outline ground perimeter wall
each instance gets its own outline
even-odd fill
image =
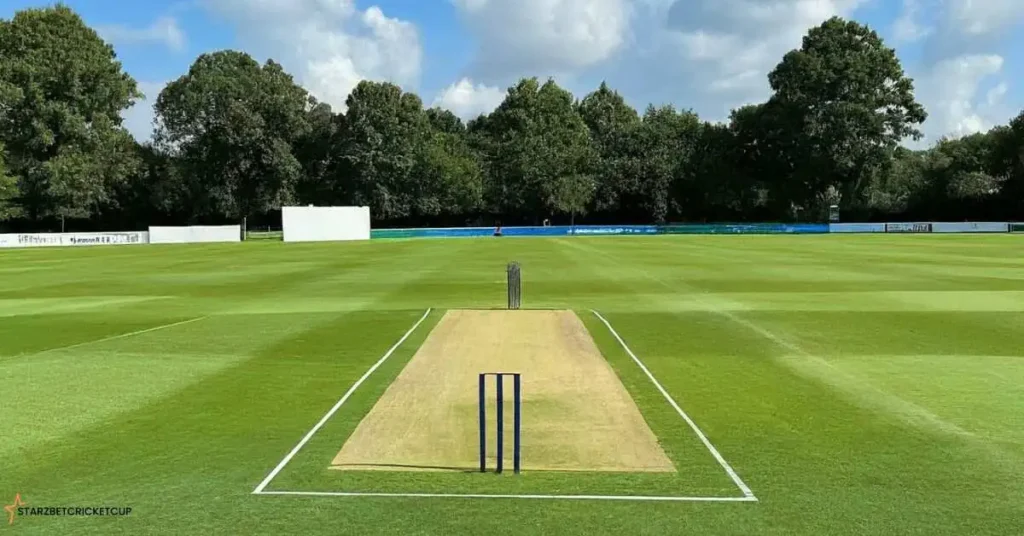
[[[968,222],[956,223],[934,222],[931,224],[933,233],[1004,233],[1009,232],[1010,223],[1002,222]]]
[[[839,233],[993,233],[1024,232],[1024,225],[1004,222],[892,222],[886,223],[786,224],[765,223],[743,224],[694,224],[631,226],[530,226],[501,228],[502,236],[630,235],[699,234],[816,234]],[[479,237],[495,235],[496,227],[468,227],[464,228],[432,228],[376,229],[371,232],[372,239]]]
[[[692,225],[644,225],[598,226],[594,225],[582,226],[539,226],[501,227],[501,236],[575,236],[687,234],[764,234],[829,233],[829,226],[825,224],[694,224]],[[468,227],[466,228],[420,228],[398,229],[376,229],[371,232],[371,238],[377,239],[390,238],[415,238],[470,237],[495,236],[496,227]]]
[[[652,225],[640,226],[538,226],[501,227],[501,236],[558,236],[581,235],[650,235],[659,234],[658,227]],[[433,238],[456,237],[472,237],[495,236],[496,227],[466,227],[464,228],[419,228],[397,229],[376,229],[371,231],[371,238]]]
[[[149,243],[149,233],[145,231],[129,231],[127,232],[89,232],[67,233],[30,233],[0,234],[0,248],[49,247],[90,246],[105,245],[128,245]]]
[[[588,226],[526,226],[501,228],[501,236],[589,236],[735,234],[851,234],[878,233],[919,234],[990,233],[1024,233],[1024,223],[1002,222],[890,222],[880,223],[786,224],[708,224]],[[242,229],[237,225],[225,226],[151,227],[149,231],[66,233],[32,233],[0,234],[0,248],[112,245],[223,242],[240,242]],[[431,228],[375,229],[368,233],[374,239],[481,237],[495,236],[496,227],[466,227],[462,228]],[[367,229],[359,228],[360,237],[364,236]],[[334,229],[328,234],[337,234]],[[330,239],[341,239],[332,235]]]

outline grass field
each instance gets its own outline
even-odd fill
[[[788,534],[1024,534],[1024,249],[1019,236],[725,236],[387,241],[309,246],[268,242],[203,246],[140,246],[0,251],[0,507],[20,495],[26,506],[130,506],[129,517],[34,517],[0,518],[0,534]],[[504,300],[504,264],[513,258],[524,265],[524,307],[575,309],[677,469],[671,474],[525,472],[521,475],[329,470],[331,459],[448,309],[501,307]],[[742,491],[595,314],[597,310],[693,420],[757,498],[756,502],[659,502],[494,498],[253,495],[253,491],[353,384],[430,309],[430,313],[269,483],[265,490],[469,494],[577,494],[743,497]]]

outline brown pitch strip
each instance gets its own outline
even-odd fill
[[[405,470],[478,471],[479,467],[478,373],[504,371],[522,373],[522,471],[543,471],[675,472],[673,466],[617,376],[597,348],[582,322],[572,311],[506,310],[454,310],[448,311],[423,344],[341,448],[330,466],[337,470]],[[511,467],[512,383],[505,390],[505,465]],[[488,465],[494,466],[494,387],[489,385]]]

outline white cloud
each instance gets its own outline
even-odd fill
[[[787,51],[800,46],[801,40],[808,30],[832,16],[855,18],[857,9],[868,4],[868,0],[678,0],[668,11],[669,31],[662,48],[680,59],[681,74],[661,74],[659,79],[669,84],[690,80],[693,90],[682,95],[684,105],[694,105],[706,117],[716,117],[739,105],[762,101],[771,94],[766,76]],[[999,82],[1004,59],[984,49],[985,39],[962,36],[964,32],[1004,28],[1013,21],[1024,19],[1024,0],[989,0],[985,2],[966,0],[904,0],[902,16],[892,27],[894,36],[906,42],[923,40],[938,53],[906,66],[916,75],[917,98],[930,113],[930,119],[921,127],[927,138],[920,143],[932,142],[943,136],[961,136],[987,129],[1006,120],[1011,111],[1005,101],[1009,88]],[[659,63],[673,65],[662,56]]]
[[[662,61],[670,65],[682,62],[682,70],[692,79],[699,80],[694,89],[703,94],[706,101],[718,104],[707,106],[715,111],[765,99],[770,92],[766,76],[789,50],[799,47],[808,30],[833,16],[848,16],[866,0],[679,0],[668,10],[669,32],[664,38],[664,47],[669,55],[676,49],[676,58],[667,58]]]
[[[799,47],[808,30],[834,15],[855,19],[858,9],[878,0],[449,0],[476,41],[475,60],[452,84],[438,92],[433,102],[467,119],[494,108],[505,95],[501,88],[524,76],[553,77],[580,96],[591,90],[604,78],[636,105],[672,103],[715,119],[725,118],[731,108],[766,99],[770,93],[766,76],[789,50]],[[414,91],[420,76],[422,51],[417,29],[409,22],[390,17],[377,7],[359,8],[354,0],[200,0],[237,26],[240,45],[255,55],[277,59],[316,96],[343,110],[345,98],[359,80],[391,80]],[[918,97],[932,116],[923,128],[930,140],[945,134],[961,135],[1005,121],[1013,94],[1000,81],[1001,63],[995,66],[993,52],[1003,52],[991,35],[1024,20],[1024,0],[904,0],[899,20],[879,21],[895,43],[916,43],[922,53],[904,65],[915,76]]]
[[[901,15],[894,23],[892,29],[893,36],[897,42],[912,42],[917,41],[931,34],[934,30],[932,27],[928,26],[920,20],[922,16],[922,0],[903,0],[903,11]]]
[[[122,113],[124,127],[140,142],[145,142],[151,139],[154,127],[153,123],[154,117],[153,105],[162,90],[168,82],[138,82],[138,88],[144,94],[145,98],[136,102],[135,105]]]
[[[176,19],[172,17],[161,17],[148,27],[144,28],[133,28],[121,25],[103,25],[95,28],[102,38],[115,44],[129,45],[134,44],[161,44],[176,52],[184,49],[186,42],[185,34],[180,28]]]
[[[475,74],[487,80],[507,82],[514,78],[526,75],[544,76],[570,73],[598,64],[611,58],[627,41],[631,14],[631,0],[451,0],[475,36],[479,45],[478,57],[473,70]]]
[[[986,97],[986,104],[989,106],[997,106],[1001,104],[1009,89],[1007,82],[1000,82],[999,84],[988,91]]]
[[[969,35],[980,36],[1003,29],[1024,19],[1024,1],[1020,0],[948,0],[950,22],[962,32]]]
[[[807,30],[834,15],[847,16],[868,0],[518,0],[451,0],[479,43],[477,59],[467,73],[473,81],[501,85],[525,76],[554,77],[582,94],[594,88],[577,86],[577,79],[593,83],[604,78],[634,99],[636,104],[672,102],[710,116],[722,116],[732,107],[760,100],[769,94],[767,74],[789,49],[798,47]]]
[[[276,59],[314,95],[339,110],[345,110],[345,99],[361,80],[384,80],[394,82],[408,89],[419,82],[422,50],[417,29],[412,23],[387,16],[376,5],[360,11],[351,0],[204,0],[205,5],[237,25],[240,39],[252,53]]]
[[[461,118],[467,120],[475,118],[482,114],[489,113],[495,109],[504,99],[506,92],[497,87],[476,83],[466,77],[462,79],[443,90],[434,101],[433,105],[448,109]]]
[[[908,142],[912,147],[924,147],[943,137],[959,137],[987,130],[1008,120],[1015,112],[1006,79],[1010,73],[1004,73],[1004,59],[1001,55],[1009,43],[1005,38],[1006,30],[1024,22],[1024,0],[904,0],[903,17],[925,29],[920,49],[923,53],[921,59],[905,63],[906,70],[914,75],[917,99],[929,113],[929,118],[922,127],[925,138],[918,142]],[[893,29],[896,37],[900,37],[898,23]]]
[[[983,83],[1001,74],[1005,60],[1000,55],[965,55],[938,62],[917,84],[917,98],[929,111],[929,118],[922,127],[925,137],[918,145],[926,145],[936,141],[943,136],[960,137],[987,130],[1006,119],[1006,111],[1002,107],[1002,98],[1008,90],[1006,83],[1001,82],[982,95]]]

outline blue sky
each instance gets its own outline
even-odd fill
[[[1024,106],[1024,0],[154,0],[139,2],[120,0],[66,0],[115,47],[126,68],[150,98],[126,113],[126,124],[138,138],[147,138],[151,129],[151,101],[165,84],[184,73],[197,54],[228,48],[244,50],[261,60],[271,57],[280,62],[313,94],[340,110],[349,91],[360,79],[391,80],[419,94],[427,105],[444,106],[467,118],[491,109],[501,100],[505,88],[524,76],[552,77],[581,97],[605,79],[636,107],[668,103],[695,110],[707,119],[723,120],[733,107],[762,100],[768,95],[766,75],[787,50],[797,47],[807,29],[836,14],[867,23],[896,48],[908,74],[915,79],[918,98],[931,114],[924,128],[928,141],[985,130],[1018,114]],[[45,4],[27,0],[4,0],[0,15],[6,19],[19,9]]]

